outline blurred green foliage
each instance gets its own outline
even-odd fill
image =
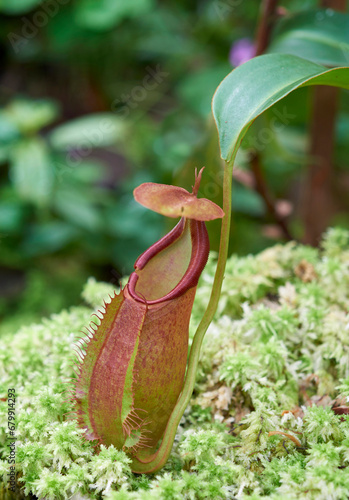
[[[220,0],[207,1],[103,0],[1,0],[0,5],[0,43],[2,59],[0,130],[0,314],[17,311],[27,300],[22,298],[33,289],[37,298],[32,305],[39,315],[46,314],[78,300],[78,289],[89,273],[115,284],[121,276],[130,273],[136,257],[164,233],[169,222],[137,205],[132,198],[132,188],[144,181],[175,183],[189,189],[193,181],[195,167],[207,166],[200,194],[220,203],[222,172],[216,133],[210,110],[211,98],[218,84],[232,68],[228,58],[232,45],[241,38],[254,39],[259,13],[260,1]],[[305,165],[310,98],[310,90],[302,90],[291,96],[258,119],[248,133],[237,161],[241,170],[248,174],[250,150],[258,147],[270,188],[278,199],[290,199],[293,210],[299,194],[299,180]],[[238,176],[234,184],[234,214],[231,250],[239,253],[256,252],[266,247],[276,237],[269,228],[272,223],[259,194]],[[314,22],[316,1],[280,2],[289,12],[285,19],[277,23],[271,49],[286,51],[285,44],[294,47],[287,37],[288,29],[294,30],[299,22],[304,30]],[[348,163],[349,97],[343,92],[339,115],[336,154],[339,183],[348,182]],[[331,34],[336,28],[336,16],[325,15],[319,29]],[[284,113],[284,105],[291,116],[284,127],[271,128],[270,121]],[[219,223],[208,224],[213,250],[218,248]],[[47,304],[47,290],[56,290],[61,299]],[[341,60],[333,63],[338,65],[348,56],[344,39]],[[272,138],[263,141],[264,128],[273,130]],[[291,224],[296,234],[301,222],[294,216]],[[1,278],[1,269],[14,273],[7,280]],[[307,46],[307,57],[312,58],[312,47]]]

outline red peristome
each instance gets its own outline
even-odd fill
[[[145,302],[149,305],[154,304],[175,298],[181,295],[188,289],[197,285],[200,276],[207,262],[209,251],[209,241],[205,223],[200,221],[181,219],[174,229],[151,247],[142,254],[137,260],[134,266],[136,270],[130,277],[128,287],[130,295],[136,300],[141,302]],[[191,258],[186,272],[183,277],[173,289],[167,294],[156,300],[147,300],[147,296],[137,295],[137,286],[139,278],[137,271],[144,268],[151,258],[166,248],[182,235],[186,224],[190,225],[191,243],[192,249],[191,254]]]

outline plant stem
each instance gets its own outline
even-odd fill
[[[225,214],[222,221],[219,252],[215,276],[208,305],[201,321],[196,331],[190,351],[187,371],[184,386],[176,405],[168,422],[159,450],[153,455],[144,460],[140,458],[134,458],[132,466],[133,471],[139,473],[148,473],[155,472],[161,468],[166,462],[170,453],[180,420],[191,398],[195,383],[197,368],[200,356],[200,350],[204,336],[216,312],[221,291],[228,254],[232,203],[231,197],[232,187],[232,173],[236,152],[230,162],[225,165],[223,185],[223,210]]]
[[[304,243],[316,246],[319,242],[321,235],[330,222],[332,216],[336,210],[336,204],[332,189],[332,185],[334,176],[333,153],[335,138],[335,127],[339,89],[326,86],[320,86],[313,89],[313,109],[310,130],[310,159],[303,193],[304,239]],[[344,12],[346,8],[346,0],[324,0],[319,3],[322,8],[329,7]]]
[[[278,2],[278,0],[264,0],[261,5],[261,10],[262,10],[259,23],[258,24],[256,39],[256,56],[260,55],[264,52],[267,47],[269,43],[271,33]]]
[[[279,216],[272,196],[269,189],[261,166],[260,155],[255,151],[250,162],[251,169],[254,176],[255,184],[255,188],[262,198],[268,211],[280,228],[283,234],[287,240],[292,240],[293,238],[284,219]],[[268,46],[276,14],[278,4],[278,0],[264,0],[261,5],[261,13],[256,36],[256,56],[262,55]]]
[[[333,161],[334,133],[338,93],[338,89],[330,87],[323,86],[321,87],[316,87],[313,92],[313,110],[311,122],[310,143],[310,162],[308,166],[307,175],[303,192],[304,222],[304,243],[316,246],[319,242],[322,233],[327,226],[335,210],[332,192],[333,172]]]
[[[271,194],[268,188],[265,178],[264,178],[259,156],[256,152],[252,157],[250,161],[251,169],[253,173],[255,182],[255,189],[260,195],[263,199],[267,209],[270,214],[281,229],[284,235],[287,240],[294,240],[289,230],[286,222],[283,217],[278,214],[275,203]]]
[[[221,291],[226,263],[228,255],[232,202],[232,177],[233,163],[235,158],[235,154],[230,163],[225,164],[223,184],[223,210],[225,214],[222,221],[220,244],[219,253],[214,281],[209,302],[204,315],[197,329],[193,342],[190,354],[191,356],[194,345],[196,350],[200,350],[202,340],[213,318],[217,308]]]

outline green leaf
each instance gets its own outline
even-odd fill
[[[58,106],[54,101],[45,99],[39,100],[16,99],[9,104],[4,110],[4,114],[7,119],[24,134],[30,134],[34,133],[53,122],[58,117]]]
[[[103,182],[107,174],[106,165],[101,161],[95,159],[91,160],[87,159],[78,164],[78,168],[71,168],[71,172],[69,172],[71,179],[82,184],[92,185]]]
[[[349,63],[349,15],[331,10],[330,8],[325,10],[317,10],[302,12],[283,18],[274,32],[271,44],[268,49],[268,53],[283,53],[297,55],[322,65],[329,66],[347,66]]]
[[[0,5],[0,11],[4,12],[5,14],[16,15],[28,12],[39,5],[43,0],[1,0]]]
[[[263,201],[258,193],[241,185],[236,184],[233,189],[233,198],[232,196],[233,212],[236,213],[243,213],[248,215],[255,216],[259,217],[265,213],[265,207]]]
[[[20,136],[20,132],[18,128],[9,118],[6,114],[5,112],[0,112],[0,142],[2,147],[5,143],[9,143],[19,138]]]
[[[42,205],[47,204],[50,198],[54,179],[54,174],[51,159],[47,150],[46,145],[39,137],[26,140],[21,140],[11,152],[11,179],[19,195],[22,200],[31,202],[37,205]]]
[[[76,9],[76,19],[77,23],[84,27],[99,30],[106,30],[110,29],[121,22],[124,19],[130,17],[140,17],[153,9],[153,0],[130,0],[126,1],[118,0],[81,0]]]
[[[257,57],[236,68],[224,79],[216,91],[212,102],[213,112],[219,135],[221,154],[222,158],[229,162],[234,156],[243,138],[253,121],[267,109],[294,90],[303,87],[311,85],[330,85],[349,89],[349,68],[341,68],[329,69],[293,55],[269,54]],[[292,110],[285,109],[279,116],[279,120],[286,126]]]
[[[82,157],[88,156],[88,151],[94,148],[101,147],[110,146],[123,137],[124,124],[120,118],[115,116],[111,113],[97,113],[78,118],[55,128],[48,136],[49,140],[53,147],[59,150],[66,150],[74,148],[82,151]]]
[[[10,201],[0,202],[0,232],[10,233],[14,233],[20,229],[22,224],[24,213],[23,207],[18,203]]]
[[[24,241],[23,248],[26,254],[33,255],[38,255],[53,252],[59,250],[75,239],[79,236],[79,230],[71,225],[61,221],[53,221],[51,222],[33,225],[29,229],[28,234]]]
[[[70,223],[76,226],[98,234],[103,231],[104,225],[100,211],[94,204],[89,201],[88,197],[84,195],[84,193],[73,189],[65,188],[56,189],[54,200],[53,198],[53,206],[57,213]]]
[[[205,118],[210,113],[211,99],[210,97],[219,82],[230,69],[228,64],[217,65],[217,64],[212,67],[201,69],[196,72],[190,72],[178,87],[178,91],[179,95],[186,105]]]

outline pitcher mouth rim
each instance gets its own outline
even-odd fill
[[[149,305],[158,304],[182,296],[185,292],[191,288],[196,287],[200,276],[208,260],[209,248],[209,241],[205,223],[194,219],[187,219],[182,217],[176,226],[166,235],[158,241],[142,254],[136,261],[134,266],[135,270],[130,276],[127,287],[130,295],[136,301]],[[139,277],[137,271],[143,269],[149,261],[161,251],[169,246],[182,235],[186,227],[186,223],[189,225],[192,247],[190,260],[187,269],[177,284],[172,290],[162,297],[152,300],[147,300],[144,296],[137,293],[136,287]]]

